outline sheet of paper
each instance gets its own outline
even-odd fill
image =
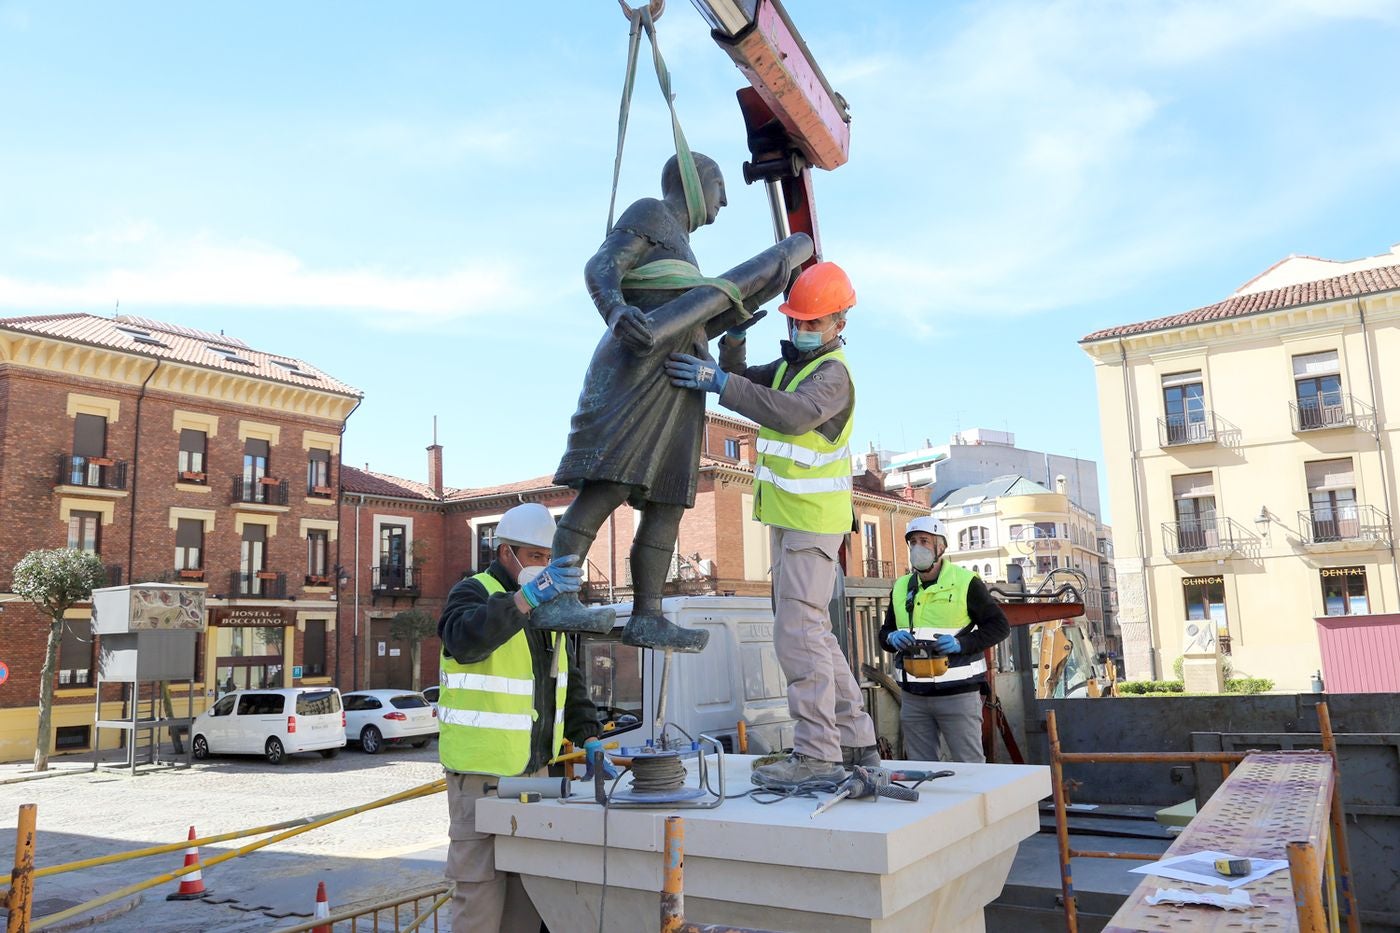
[[[1238,859],[1242,856],[1213,851],[1203,851],[1187,855],[1177,856],[1144,865],[1130,870],[1134,873],[1147,874],[1200,884],[1220,886],[1232,889],[1267,876],[1272,873],[1288,867],[1287,860],[1252,859],[1252,870],[1248,875],[1235,877],[1224,876],[1215,871],[1214,862],[1221,858]]]

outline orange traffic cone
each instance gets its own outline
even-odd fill
[[[202,873],[199,867],[199,858],[197,846],[191,845],[185,850],[184,859],[184,867],[196,866],[195,870],[181,876],[178,891],[168,895],[166,900],[192,900],[202,898],[208,893],[202,880]],[[190,826],[189,830],[188,839],[192,841],[197,838],[194,826]]]
[[[327,919],[331,916],[325,882],[318,882],[315,907],[313,919],[318,920]],[[312,933],[332,933],[332,924],[324,923],[313,928]]]

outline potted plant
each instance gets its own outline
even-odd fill
[[[267,581],[276,580],[278,576],[277,572],[273,571],[257,571],[256,576],[258,579]]]
[[[180,471],[180,479],[187,482],[202,483],[206,482],[206,473],[197,471]]]
[[[260,485],[269,486],[277,486],[281,481],[272,477],[264,476],[259,479]]]
[[[204,569],[185,568],[179,571],[179,575],[181,579],[203,580],[204,576]]]

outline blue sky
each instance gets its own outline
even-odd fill
[[[611,0],[530,3],[296,4],[41,3],[0,0],[0,314],[122,311],[215,330],[310,361],[367,393],[348,430],[345,461],[421,480],[435,414],[450,485],[479,486],[550,473],[561,451],[585,366],[602,325],[583,291],[581,269],[604,232],[627,24]],[[1379,253],[1400,239],[1400,103],[1393,64],[1400,59],[1400,7],[1391,2],[847,3],[788,0],[789,12],[853,114],[851,162],[815,179],[825,255],[848,267],[861,298],[846,335],[861,398],[853,442],[900,449],[977,425],[1014,431],[1022,446],[1101,458],[1092,366],[1075,341],[1093,329],[1208,305],[1290,252],[1344,259]],[[704,269],[718,273],[772,242],[763,191],[741,183],[745,136],[733,93],[743,80],[690,4],[672,0],[658,26],[689,142],[724,166],[731,205],[692,241]],[[654,195],[671,137],[654,77],[640,73],[619,201]],[[752,331],[751,356],[767,358],[782,333],[776,313]]]

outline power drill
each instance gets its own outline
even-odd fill
[[[935,642],[931,640],[917,639],[913,646],[899,653],[902,660],[902,670],[910,676],[925,678],[932,678],[945,674],[950,666],[947,656],[939,653],[935,647]]]
[[[934,772],[926,771],[894,771],[881,768],[869,768],[857,766],[852,769],[851,774],[840,786],[834,796],[817,807],[809,816],[813,819],[842,800],[882,797],[910,801],[918,801],[920,792],[914,787],[904,787],[894,781],[913,781],[916,785],[935,778],[953,776],[954,772],[947,770]]]

